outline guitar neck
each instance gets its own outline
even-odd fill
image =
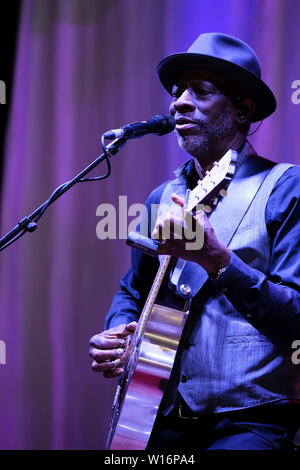
[[[128,351],[128,357],[131,351],[132,350],[139,346],[141,340],[144,332],[154,304],[156,300],[157,296],[165,275],[171,259],[171,255],[163,255],[161,261],[159,268],[157,272],[153,283],[142,311],[138,322],[137,327],[133,335],[130,347]]]

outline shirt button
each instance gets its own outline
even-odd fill
[[[182,375],[181,378],[181,382],[184,383],[188,381],[186,380],[188,380],[186,375]]]

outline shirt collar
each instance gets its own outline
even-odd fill
[[[199,176],[197,172],[195,167],[194,158],[193,158],[180,165],[174,172],[175,176],[180,179],[188,180],[194,187],[199,179]],[[246,157],[252,154],[256,153],[246,138],[241,145],[237,150],[238,154],[238,161],[242,163]]]

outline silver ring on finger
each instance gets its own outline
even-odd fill
[[[116,360],[112,360],[111,363],[113,365],[113,369],[111,370],[115,370],[117,366],[118,360],[119,359],[114,359]]]

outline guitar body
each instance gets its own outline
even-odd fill
[[[181,335],[188,313],[161,305],[155,304],[153,308],[145,330],[143,340],[140,347],[132,361],[131,367],[133,375],[122,378],[129,383],[115,400],[111,426],[111,431],[108,442],[108,449],[144,450],[146,448],[163,394],[170,376]]]
[[[172,370],[179,343],[188,314],[191,300],[188,293],[185,301],[169,291],[167,284],[166,275],[171,259],[170,255],[163,255],[161,259],[160,265],[134,333],[131,340],[124,368],[124,372],[118,386],[113,405],[110,427],[106,449],[131,450],[142,450],[146,448],[161,401]],[[234,150],[229,150],[204,178],[198,186],[188,193],[185,209],[185,213],[190,213],[200,204],[213,198],[212,207],[224,196],[223,190],[227,188],[236,168],[237,154]],[[148,254],[157,256],[158,242],[136,234],[130,238],[130,245],[142,250]],[[164,289],[160,290],[164,282]]]

